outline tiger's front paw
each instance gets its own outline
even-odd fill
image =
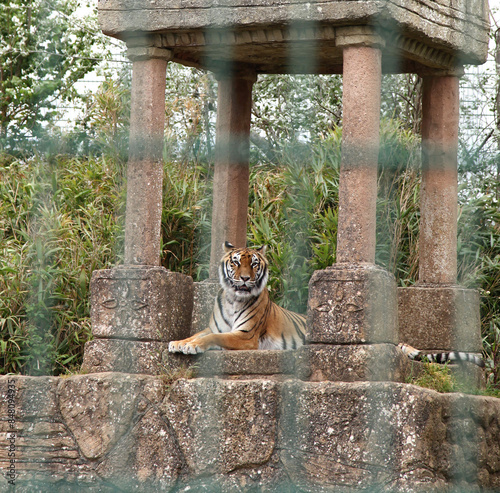
[[[169,352],[175,353],[176,352],[187,354],[194,354],[203,353],[204,349],[200,345],[193,341],[189,342],[183,341],[171,341],[169,344]]]

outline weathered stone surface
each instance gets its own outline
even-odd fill
[[[283,448],[282,460],[293,484],[301,491],[357,491],[365,485],[385,491],[447,491],[453,484],[463,491],[474,491],[479,477],[486,477],[484,461],[493,462],[481,452],[480,439],[484,432],[483,426],[478,425],[478,415],[484,416],[492,403],[490,399],[449,394],[440,395],[428,390],[402,384],[362,383],[316,384],[291,382],[284,385],[279,445]],[[493,461],[498,460],[498,452],[494,446]]]
[[[295,358],[296,352],[289,350],[239,350],[237,351],[209,351],[198,357],[195,364],[197,375],[203,376],[224,375],[239,376],[246,378],[261,376],[271,376],[288,375],[293,374],[295,366]]]
[[[0,388],[0,393],[3,397],[0,401],[0,420],[7,419],[8,414],[7,387],[9,380],[14,386],[14,391],[13,395],[15,405],[16,419],[20,421],[27,421],[36,418],[40,419],[53,416],[57,413],[56,388],[60,379],[55,377],[48,377],[44,378],[13,375],[8,376],[0,376],[1,387]]]
[[[8,379],[13,379],[23,399],[16,402],[18,456],[16,492],[48,491],[64,493],[84,490],[92,492],[133,491],[210,491],[233,492],[255,491],[324,492],[377,490],[394,492],[499,490],[500,486],[500,399],[454,394],[442,394],[405,384],[373,382],[305,382],[291,378],[283,383],[262,379],[234,381],[208,378],[180,380],[166,388],[160,377],[106,373],[63,378],[0,376],[0,391],[3,395]],[[0,415],[0,466],[4,472],[7,464],[4,445],[6,420]],[[39,416],[33,403],[41,402],[37,386],[47,392],[47,402],[41,405]],[[0,491],[11,491],[3,473],[0,477]]]
[[[193,310],[191,335],[192,335],[208,327],[216,296],[221,288],[220,283],[215,280],[206,280],[206,281],[194,283],[193,302]]]
[[[61,414],[76,440],[83,455],[89,459],[97,459],[108,453],[124,433],[129,429],[131,420],[141,388],[141,380],[129,375],[113,373],[86,375],[61,380],[58,387],[59,406]]]
[[[128,268],[120,267],[115,269],[94,271],[91,283],[91,315],[93,336],[101,338],[115,338],[160,341],[178,340],[188,336],[191,325],[193,298],[193,279],[182,274],[170,272],[161,267]]]
[[[419,266],[419,284],[429,284],[454,285],[457,281],[457,248],[458,182],[457,161],[460,99],[459,77],[454,76],[442,77],[424,77],[422,92],[422,179],[420,190]]]
[[[158,375],[162,370],[163,366],[162,355],[168,346],[168,342],[146,341],[134,341],[115,339],[95,339],[86,343],[82,367],[82,371],[86,373],[95,372],[117,372],[140,373]]]
[[[127,191],[125,220],[124,265],[140,265],[159,266],[161,250],[161,230],[163,179],[163,163],[162,159],[165,121],[165,109],[162,103],[165,99],[166,75],[167,61],[170,54],[169,50],[150,50],[151,58],[133,57],[131,93],[129,152],[127,167]],[[163,51],[166,57],[157,57],[159,51]]]
[[[477,291],[458,287],[423,287],[416,286],[408,288],[398,288],[399,326],[399,341],[413,346],[423,350],[455,350],[481,352],[482,344],[480,330],[479,295]]]
[[[338,264],[322,271],[316,271],[311,278],[309,287],[307,340],[312,343],[351,344],[370,343],[397,343],[397,312],[396,287],[394,277],[376,265],[354,265]]]
[[[153,406],[148,405],[145,411],[141,412],[131,420],[132,427],[129,432],[121,438],[111,452],[105,456],[96,469],[101,478],[126,491],[168,491],[176,482],[183,466],[183,462],[174,436],[169,424],[160,414],[157,408],[159,400],[155,400]],[[142,403],[147,406],[147,400]]]
[[[230,472],[240,468],[252,468],[266,463],[274,452],[276,433],[276,416],[278,400],[278,391],[277,384],[267,380],[239,381],[225,381],[205,379],[179,380],[166,396],[161,409],[173,427],[180,448],[184,456],[190,472],[194,476]]]
[[[395,346],[390,344],[342,345],[310,344],[297,349],[297,360],[296,365],[298,378],[311,381],[342,381],[346,382],[363,381],[393,381],[404,382],[406,377],[409,373],[411,364],[407,357]]]
[[[337,263],[357,264],[364,263],[375,264],[376,231],[377,169],[378,163],[380,114],[381,74],[382,53],[379,48],[370,46],[346,46],[343,51],[343,116],[342,151],[339,181],[339,203],[336,259]]]
[[[288,57],[293,50],[293,41],[302,41],[311,37],[307,32],[326,27],[331,30],[348,26],[372,26],[387,39],[388,55],[416,60],[426,65],[450,68],[455,58],[464,63],[482,64],[486,59],[488,38],[488,4],[483,0],[430,2],[423,0],[356,1],[348,0],[306,2],[294,0],[257,0],[247,3],[233,1],[195,0],[190,1],[168,0],[145,2],[141,0],[100,0],[98,5],[101,27],[106,34],[128,39],[144,32],[161,33],[162,45],[167,48],[173,48],[177,59],[204,66],[225,62],[232,56],[239,62],[254,65],[258,70],[281,73],[291,70]],[[326,73],[339,63],[339,50],[335,48],[335,39],[324,44],[322,35],[312,34],[313,39],[318,41],[317,50],[308,56],[317,56],[321,70]],[[226,45],[235,46],[235,50],[222,50],[210,34],[210,30],[221,31]],[[292,32],[294,26],[300,23],[301,36]]]

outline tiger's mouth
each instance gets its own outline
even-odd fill
[[[237,291],[250,292],[251,290],[252,289],[248,286],[244,285],[240,286],[234,286],[234,289]]]

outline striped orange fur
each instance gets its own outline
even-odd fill
[[[232,350],[253,349],[295,349],[305,342],[306,317],[280,307],[270,300],[267,284],[268,276],[268,262],[265,256],[265,247],[257,248],[236,248],[227,241],[224,245],[225,253],[219,266],[219,277],[222,288],[217,296],[208,328],[187,339],[169,342],[169,351],[190,354],[200,353],[211,348],[220,348]]]

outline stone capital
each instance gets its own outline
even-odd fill
[[[230,67],[226,68],[222,68],[218,70],[214,70],[214,74],[217,81],[225,80],[240,79],[247,80],[253,83],[257,82],[257,73],[253,70],[247,67],[235,67],[233,68]]]
[[[133,46],[127,48],[127,56],[132,62],[153,59],[159,59],[163,60],[168,61],[172,60],[173,56],[172,50],[157,47],[153,46]]]
[[[336,46],[342,48],[352,46],[365,46],[377,48],[383,48],[386,44],[384,39],[372,28],[368,26],[359,26],[348,26],[335,28],[335,40]]]
[[[459,65],[461,66],[451,67],[448,69],[438,69],[422,66],[417,72],[419,76],[423,78],[430,77],[456,77],[460,78],[464,76],[465,71],[463,66]]]

